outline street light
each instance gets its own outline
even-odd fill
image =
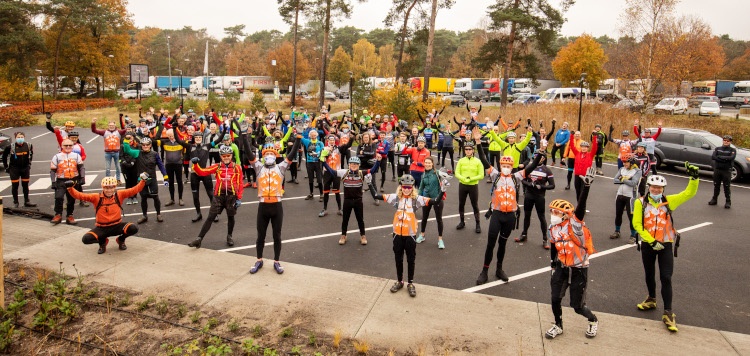
[[[138,82],[136,83],[137,87],[137,96],[139,102],[140,100],[141,79],[140,75],[141,71],[140,69],[136,69],[137,74],[138,73],[137,77]]]
[[[169,41],[171,37],[169,35],[165,37],[167,38],[168,57],[168,72],[169,78],[170,84],[169,82],[170,90],[170,95],[172,95],[173,94],[171,70],[171,54]]]
[[[178,69],[174,69],[179,72],[180,76],[179,85],[179,89],[178,95],[180,96],[181,100],[180,110],[182,113],[184,101],[184,98],[181,91],[182,89],[182,77],[183,73],[182,70]]]
[[[274,89],[274,100],[279,100],[280,95],[279,91],[278,82],[275,75],[277,62],[274,58],[271,62],[272,68],[273,66],[273,71]]]
[[[40,83],[42,95],[41,97],[42,99],[42,112],[45,113],[44,93],[44,81],[43,83],[44,78],[42,75],[42,70],[37,69],[36,72],[38,72],[40,75]]]
[[[352,121],[353,119],[353,72],[351,71],[346,72],[348,73],[350,77],[349,80],[349,88],[350,110],[350,115],[352,115]]]
[[[582,106],[583,97],[584,95],[583,91],[583,87],[585,80],[587,76],[586,72],[582,73],[579,82],[580,91],[579,94],[580,97],[579,102],[578,123],[578,131],[582,130],[581,129]]]

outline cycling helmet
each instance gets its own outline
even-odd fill
[[[596,125],[595,123],[595,128],[602,128],[602,125],[598,123]]]
[[[202,137],[203,136],[203,132],[198,131],[194,131],[196,132],[193,132],[192,136],[194,137],[198,137],[198,136]]]
[[[152,140],[150,138],[146,137],[145,137],[140,140],[141,145],[150,145],[152,144]]]
[[[723,138],[725,140],[727,140],[731,142],[733,141],[733,139],[731,135],[724,135]]]
[[[500,165],[506,164],[512,166],[514,163],[514,158],[511,156],[503,156],[499,159]]]
[[[229,134],[225,134],[223,138],[223,141],[227,141],[231,140],[231,136]]]
[[[219,150],[220,155],[232,155],[233,153],[232,147],[230,146],[222,145]]]
[[[415,180],[413,176],[409,174],[404,174],[400,179],[400,185],[413,185],[415,184]]]
[[[381,114],[380,116],[379,114],[375,116],[376,119],[380,119],[381,118]]]
[[[626,157],[625,161],[631,164],[637,164],[638,162],[637,158],[632,154],[628,154]]]
[[[66,121],[64,125],[64,126],[69,127],[75,127],[75,122],[71,121]]]
[[[561,199],[555,199],[549,204],[549,208],[565,212],[570,211],[574,209],[573,205],[569,202],[565,200]]]
[[[72,131],[68,133],[68,137],[79,137],[79,133],[75,131]]]
[[[627,130],[623,130],[622,132],[622,136],[629,136],[629,131]]]
[[[417,142],[426,142],[426,138],[423,136],[419,136],[418,135]]]
[[[663,176],[659,175],[653,175],[648,177],[647,181],[647,185],[652,186],[659,186],[664,187],[668,184],[666,180]]]
[[[475,142],[471,141],[468,141],[464,143],[464,148],[469,148],[474,149],[475,145]]]
[[[142,119],[139,119],[139,123],[145,123],[148,121],[144,118],[140,118]]]
[[[361,161],[359,157],[355,156],[353,157],[351,157],[348,162],[350,164],[357,164],[357,165],[361,164]]]
[[[408,123],[404,120],[400,120],[399,123],[399,127],[400,125],[403,129],[404,128],[408,126]]]
[[[133,129],[137,128],[137,125],[133,124],[128,124],[127,127]]]
[[[647,147],[646,143],[641,141],[642,142],[638,142],[636,146],[637,147],[642,147],[646,148]]]
[[[516,138],[517,136],[515,132],[509,132],[506,137],[507,138]]]
[[[363,111],[363,114],[367,114],[368,112],[367,108],[366,110],[365,108]]]
[[[335,141],[337,137],[337,136],[333,134],[330,134],[325,138],[330,141],[330,140],[334,140]]]
[[[590,143],[586,141],[582,141],[580,144],[581,147],[591,147],[591,144]]]
[[[116,178],[111,176],[106,176],[108,177],[104,177],[101,181],[101,186],[104,187],[112,187],[117,186],[118,182]]]

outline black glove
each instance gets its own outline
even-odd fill
[[[488,209],[486,213],[485,212],[485,217],[486,219],[490,219],[492,215],[492,209]]]
[[[78,183],[82,186],[86,184],[85,177],[80,177],[78,181]]]
[[[531,180],[523,179],[522,181],[521,179],[521,184],[523,184],[525,186],[532,187],[533,185],[532,181]]]
[[[75,184],[76,183],[72,180],[68,180],[64,182],[64,185],[68,188],[73,187]]]
[[[199,163],[199,159],[198,157],[195,157],[191,158],[190,162],[194,164],[195,164]]]
[[[685,165],[688,176],[692,179],[698,179],[699,175],[699,168],[696,166],[692,165],[687,161],[686,160]]]

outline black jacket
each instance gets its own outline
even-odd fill
[[[712,155],[712,159],[714,162],[714,169],[719,170],[731,170],[734,160],[736,156],[736,149],[730,146],[723,146],[723,145],[716,148]]]

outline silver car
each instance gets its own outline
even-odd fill
[[[719,104],[719,103],[712,101],[705,101],[700,104],[699,111],[699,116],[720,116],[721,114],[721,110]]]

